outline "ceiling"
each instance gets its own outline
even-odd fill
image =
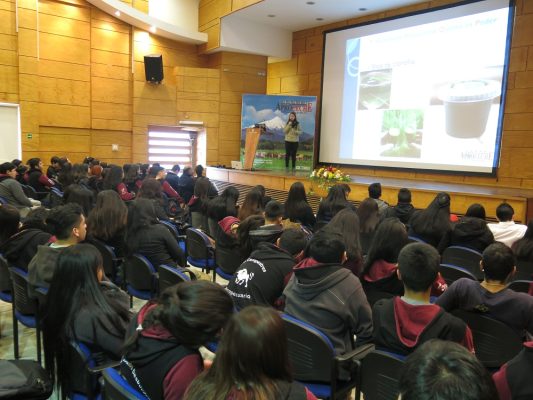
[[[362,16],[410,5],[426,2],[427,0],[308,0],[263,0],[263,1],[238,11],[232,14],[252,21],[288,30],[293,32]]]

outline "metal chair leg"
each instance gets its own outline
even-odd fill
[[[19,359],[19,352],[18,331],[18,320],[16,319],[15,312],[15,307],[13,302],[12,309],[12,320],[13,328],[14,348],[14,357],[15,359]]]

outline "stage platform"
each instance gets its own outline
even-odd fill
[[[496,217],[495,211],[497,206],[504,201],[510,204],[515,211],[515,222],[525,223],[533,217],[533,190],[503,188],[462,184],[451,184],[409,180],[404,180],[363,176],[352,176],[352,181],[348,183],[351,188],[350,200],[361,201],[368,196],[368,185],[373,182],[380,182],[382,186],[382,199],[393,205],[397,203],[397,193],[399,188],[406,187],[411,190],[413,205],[417,208],[424,208],[428,205],[438,192],[448,192],[452,198],[451,211],[458,214],[464,214],[471,203],[479,203],[484,205],[488,217],[492,219]],[[213,167],[208,167],[206,173],[210,179],[236,184],[252,186],[260,184],[268,188],[276,190],[287,191],[294,182],[301,181],[305,186],[307,191],[315,187],[308,178],[308,173],[297,172],[293,174],[288,174],[282,171],[250,171],[229,169]]]

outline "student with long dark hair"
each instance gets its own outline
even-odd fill
[[[362,250],[364,254],[367,254],[372,242],[375,232],[380,220],[378,204],[371,198],[367,198],[361,202],[357,210],[357,214],[360,221],[360,237]]]
[[[260,191],[256,189],[252,189],[246,196],[242,204],[239,209],[238,218],[242,221],[252,215],[258,215],[262,214],[263,210],[263,196]]]
[[[123,256],[124,240],[127,222],[128,208],[121,199],[117,192],[110,190],[104,190],[99,193],[96,200],[96,205],[89,215],[87,222],[87,232],[90,239],[95,239],[103,242],[114,249],[116,256]]]
[[[223,333],[213,365],[205,372],[192,382],[185,396],[186,400],[259,400],[282,399],[290,400],[301,399],[313,400],[317,398],[302,385],[293,381],[288,356],[287,337],[282,319],[276,311],[270,308],[255,306],[249,306],[237,314],[234,314]]]
[[[256,230],[265,224],[265,220],[264,216],[260,215],[251,215],[240,223],[237,229],[237,239],[240,249],[241,256],[241,260],[245,260],[251,253],[253,249],[253,242],[250,237],[250,232]]]
[[[336,214],[336,213],[345,208],[352,208],[355,212],[355,208],[347,199],[347,195],[349,187],[346,185],[341,184],[337,184],[331,187],[326,198],[320,203],[316,217],[317,223],[326,223],[330,221]]]
[[[100,253],[94,246],[87,244],[78,244],[65,249],[59,256],[56,270],[47,295],[47,300],[43,312],[43,328],[44,350],[47,369],[60,387],[65,390],[76,372],[69,370],[68,350],[70,341],[82,342],[88,346],[97,359],[103,358],[119,360],[121,356],[120,352],[130,318],[129,309],[129,299],[127,295],[111,283],[103,280],[104,276],[102,259]]]
[[[164,208],[165,200],[163,194],[162,187],[159,181],[153,178],[145,178],[142,182],[137,198],[142,198],[147,199],[153,202],[156,214],[159,220],[168,220],[169,217]]]
[[[151,300],[141,309],[135,319],[135,325],[130,327],[130,335],[125,344],[125,354],[121,364],[121,372],[132,385],[151,399],[180,400],[190,383],[203,369],[203,360],[197,348],[215,339],[221,332],[233,312],[233,304],[229,296],[221,286],[207,281],[199,280],[179,284],[166,289],[157,300]]]
[[[65,189],[63,197],[65,204],[71,203],[75,203],[81,206],[83,210],[84,215],[88,215],[94,206],[94,192],[84,185],[75,183],[70,185]]]
[[[512,249],[516,257],[517,261],[522,261],[533,262],[533,219],[528,222],[526,231],[522,239],[520,239],[512,244]]]
[[[124,174],[123,169],[119,166],[115,165],[111,165],[106,172],[103,182],[103,190],[114,190],[120,195],[121,199],[127,201],[131,200],[135,197],[134,193],[129,192],[126,186],[123,182]]]
[[[20,224],[21,217],[19,211],[14,207],[8,204],[0,204],[0,252],[6,242],[14,235],[18,232]]]
[[[416,211],[411,218],[410,222],[409,235],[417,237],[436,248],[443,247],[440,244],[442,240],[446,240],[447,236],[452,229],[450,218],[450,197],[447,193],[441,192],[433,200],[426,209]]]
[[[210,184],[209,179],[200,175],[196,180],[194,188],[194,193],[188,203],[190,213],[191,213],[192,226],[200,229],[208,233],[207,211],[208,203],[208,195]]]
[[[158,222],[154,207],[153,202],[147,199],[140,198],[135,200],[129,210],[126,235],[125,239],[126,245],[126,254],[129,256],[135,253],[139,253],[147,258],[156,269],[163,264],[174,266],[179,265],[185,268],[186,264],[186,260],[184,255],[176,240],[164,225]]]
[[[126,164],[123,166],[124,176],[124,182],[129,192],[137,193],[139,189],[140,184],[139,171],[139,164]]]
[[[285,212],[285,218],[288,218],[292,222],[300,223],[311,230],[317,222],[311,207],[308,202],[304,185],[300,182],[294,182],[289,189],[288,196],[284,206]]]
[[[336,214],[333,218],[322,230],[326,232],[332,231],[336,231],[342,235],[345,246],[346,258],[342,265],[350,270],[355,275],[359,277],[361,273],[363,261],[362,252],[360,245],[359,226],[359,219],[356,213],[350,209],[343,209]]]
[[[207,207],[207,211],[208,217],[218,222],[224,218],[228,216],[237,217],[238,212],[237,209],[237,202],[239,198],[240,194],[239,190],[233,186],[229,186],[224,190],[220,196],[216,197],[210,201]]]

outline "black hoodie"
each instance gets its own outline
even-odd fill
[[[234,278],[230,281],[226,289],[232,298],[236,308],[241,309],[252,304],[274,306],[277,299],[281,296],[286,283],[296,262],[290,254],[271,243],[264,243],[258,244],[258,249],[252,252],[249,258],[244,261],[234,274]]]
[[[473,217],[463,217],[458,223],[454,225],[453,229],[449,234],[450,240],[449,238],[448,246],[464,246],[475,250],[481,253],[491,244],[494,243],[494,237],[485,220]]]
[[[408,224],[409,220],[415,210],[415,209],[411,203],[399,203],[395,206],[386,208],[383,213],[383,218],[396,217],[404,224]]]
[[[3,244],[0,250],[4,255],[8,262],[12,265],[27,271],[30,262],[37,252],[37,247],[40,245],[44,245],[49,242],[52,237],[50,234],[39,229],[30,228],[28,229],[24,229],[11,237]]]

